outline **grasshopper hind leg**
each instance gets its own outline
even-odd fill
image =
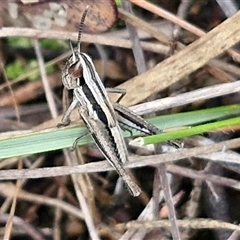
[[[139,196],[142,191],[138,185],[134,182],[128,174],[125,174],[121,176],[126,185],[128,190],[132,196],[136,197]]]

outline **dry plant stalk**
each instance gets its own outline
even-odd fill
[[[140,75],[133,78],[119,86],[119,88],[128,89],[127,93],[122,101],[122,105],[133,105],[145,99],[151,95],[164,89],[172,84],[177,82],[181,79],[204,65],[213,58],[224,52],[238,42],[240,39],[239,33],[240,29],[240,11],[232,17],[228,19],[218,26],[201,38],[197,40],[178,53],[160,63],[153,68]],[[139,89],[144,89],[144,94],[139,94]]]

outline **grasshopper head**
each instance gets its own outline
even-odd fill
[[[64,68],[62,76],[62,81],[64,85],[67,89],[72,89],[76,88],[80,86],[80,78],[82,77],[83,73],[83,69],[81,65],[79,56],[78,52],[75,52],[67,61]]]
[[[68,89],[72,89],[76,88],[80,86],[80,82],[81,78],[83,75],[83,69],[81,65],[80,58],[81,51],[80,48],[81,40],[81,36],[83,28],[85,18],[87,14],[89,7],[90,6],[87,6],[82,16],[79,26],[78,38],[78,42],[77,51],[74,51],[73,48],[72,44],[69,39],[69,41],[70,47],[72,51],[72,56],[70,57],[69,58],[66,63],[62,74],[62,81],[64,86]]]

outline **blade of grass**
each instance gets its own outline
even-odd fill
[[[74,142],[77,137],[85,135],[87,131],[85,127],[75,125],[63,129],[53,128],[32,132],[34,131],[11,132],[6,135],[6,133],[0,134],[0,159],[43,152],[61,149],[64,148],[72,147]],[[171,127],[191,125],[197,124],[222,118],[231,117],[234,115],[239,115],[240,111],[240,105],[232,105],[221,107],[184,113],[173,114],[165,116],[161,116],[148,120],[159,128],[164,129]],[[155,136],[145,137],[146,141],[153,142],[158,142],[172,139],[185,137],[187,133],[182,133],[178,131],[177,132],[165,133]],[[194,128],[182,130],[192,132],[192,134],[196,134],[212,130],[214,130],[203,125],[198,127],[203,129],[203,131],[195,131]],[[91,137],[83,137],[78,143],[78,145],[83,145],[92,143]],[[133,130],[132,132],[133,136],[140,136],[139,132]],[[229,120],[224,121],[229,121],[226,126],[236,124],[236,123]],[[217,124],[215,129],[222,126],[221,123],[213,123]],[[124,136],[129,136],[130,132],[124,132]],[[156,136],[157,140],[154,140]]]
[[[193,125],[224,118],[228,118],[231,116],[238,115],[240,111],[240,104],[234,104],[232,105],[224,106],[206,109],[187,112],[174,114],[164,115],[166,116],[160,116],[153,118],[150,122],[158,127],[163,130],[165,129],[182,126]]]
[[[9,157],[25,155],[43,152],[55,150],[70,147],[72,147],[74,140],[78,137],[82,135],[86,134],[86,129],[83,127],[75,127],[71,128],[67,128],[61,129],[54,128],[41,131],[37,132],[23,134],[21,133],[9,138],[3,139],[0,142],[0,159]],[[87,138],[83,138],[78,142],[82,145],[89,144],[91,141],[90,137],[85,137]]]
[[[198,126],[187,128],[189,129],[180,130],[172,132],[159,134],[157,135],[149,136],[141,138],[144,142],[143,145],[158,143],[168,141],[166,140],[171,140],[178,139],[195,135],[222,128],[224,127],[228,127],[236,125],[240,125],[240,117],[235,117],[237,118],[233,118],[212,123],[205,124]]]

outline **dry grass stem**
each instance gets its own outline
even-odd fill
[[[29,201],[53,207],[57,207],[66,212],[80,219],[84,219],[84,216],[81,210],[78,208],[67,203],[63,201],[57,199],[51,198],[45,196],[29,193],[23,190],[19,190],[18,199],[19,200]],[[16,187],[11,183],[1,183],[0,186],[0,191],[1,195],[6,197],[10,196],[14,196],[13,195],[16,190]]]
[[[68,32],[48,30],[40,30],[28,28],[18,28],[4,27],[0,29],[0,38],[7,37],[13,37],[17,36],[35,38],[39,39],[43,38],[54,39],[60,39],[65,40],[69,38],[73,41],[76,41],[77,37],[77,33],[75,32]],[[103,35],[105,34],[84,34],[82,37],[82,41],[92,43],[105,45],[118,47],[121,48],[126,48],[130,49],[132,46],[132,44],[130,40],[113,37],[110,37],[109,34]],[[155,43],[141,42],[141,46],[146,50],[152,51],[157,53],[166,52],[166,46],[161,45],[163,44]]]
[[[41,75],[41,79],[43,84],[45,94],[48,105],[50,109],[50,112],[52,116],[52,118],[56,118],[58,116],[56,104],[54,98],[52,89],[50,83],[49,83],[46,70],[42,53],[40,47],[40,45],[37,39],[34,39],[33,41],[34,47],[38,62]]]
[[[177,96],[163,98],[149,102],[147,102],[140,104],[131,107],[131,110],[141,115],[150,113],[175,107],[180,106],[181,106],[203,100],[210,99],[216,97],[223,96],[228,94],[235,93],[240,91],[240,81],[235,81],[237,82],[219,84],[212,86],[199,89],[195,90],[189,92],[176,95]]]
[[[193,229],[224,229],[235,230],[240,231],[240,226],[229,223],[216,220],[208,219],[189,219],[184,220],[177,220],[179,228],[184,229],[192,228]],[[119,230],[124,229],[143,228],[141,227],[148,228],[170,228],[170,222],[167,220],[160,220],[158,221],[145,221],[147,222],[141,221],[133,221],[126,223],[120,224],[118,224],[114,227]]]

